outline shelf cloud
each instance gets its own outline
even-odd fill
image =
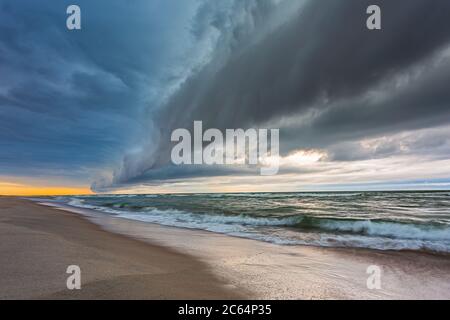
[[[191,128],[194,120],[202,120],[205,127],[224,129],[229,128],[271,127],[280,128],[282,151],[287,154],[299,149],[330,149],[331,160],[339,160],[338,145],[341,149],[346,140],[350,145],[366,138],[441,125],[448,123],[450,96],[447,86],[450,76],[449,44],[450,40],[450,21],[446,14],[450,9],[449,2],[417,0],[406,3],[398,1],[378,1],[383,13],[382,30],[372,31],[366,28],[366,10],[371,1],[338,1],[325,0],[297,2],[294,6],[292,1],[248,1],[244,6],[234,3],[231,7],[235,16],[242,17],[234,20],[228,16],[217,17],[217,12],[207,6],[196,16],[199,20],[193,33],[201,36],[203,29],[214,28],[218,34],[208,61],[186,78],[154,115],[153,135],[139,153],[127,155],[112,177],[112,184],[173,178],[184,176],[179,168],[175,170],[170,163],[170,133],[177,128]],[[196,171],[197,176],[209,176],[212,171],[203,167],[184,171]],[[216,171],[218,176],[235,169]]]

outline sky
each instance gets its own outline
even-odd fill
[[[0,0],[0,194],[34,194],[215,192],[450,189],[450,1],[411,0],[405,1],[373,0],[182,0],[51,0],[29,1]],[[191,128],[195,120],[202,121],[205,128],[276,128],[280,130],[280,170],[276,176],[261,176],[245,166],[174,165],[171,161],[171,133],[178,128]],[[374,3],[381,8],[382,30],[368,30],[366,8]],[[81,30],[68,30],[66,9],[71,3],[81,7]]]

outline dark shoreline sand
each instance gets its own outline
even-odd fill
[[[27,200],[0,197],[0,298],[45,298],[102,299],[116,298],[181,299],[249,298],[260,299],[450,299],[450,257],[417,252],[376,251],[372,250],[323,248],[299,246],[280,246],[253,240],[239,238],[198,230],[191,230],[161,226],[107,216],[94,211],[71,208],[51,208]],[[82,290],[69,292],[64,285],[68,275],[64,272],[69,264],[79,264],[82,270]],[[367,289],[367,268],[370,264],[382,267],[382,290]]]
[[[106,232],[76,214],[62,211],[17,198],[0,198],[0,299],[190,299],[219,299],[242,298],[243,294],[225,287],[224,283],[210,272],[209,268],[203,263],[192,257],[160,246],[148,244],[124,236]],[[67,290],[66,285],[66,267],[75,264],[81,267],[82,290]]]

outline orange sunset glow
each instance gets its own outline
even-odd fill
[[[92,191],[87,187],[72,187],[50,186],[37,186],[29,185],[21,183],[9,182],[0,181],[0,195],[5,196],[43,196],[66,195],[79,195],[92,194]]]

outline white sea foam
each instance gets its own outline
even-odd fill
[[[324,220],[320,222],[320,228],[331,231],[336,231],[358,233],[366,235],[388,237],[402,239],[429,240],[450,240],[450,227],[421,226],[408,224],[388,222],[358,221],[338,221]]]

